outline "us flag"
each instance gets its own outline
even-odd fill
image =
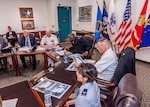
[[[131,0],[127,0],[127,3],[125,11],[123,16],[123,20],[118,30],[118,33],[115,39],[115,43],[120,47],[119,50],[120,52],[124,49],[130,44],[131,38],[131,30],[132,32],[131,26],[132,22],[131,17]]]

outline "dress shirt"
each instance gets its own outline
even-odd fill
[[[96,82],[95,81],[93,82],[89,82],[81,86],[79,90],[79,95],[78,95],[75,103],[75,107],[101,107],[100,98],[100,91]]]
[[[49,37],[46,35],[42,37],[41,44],[47,45],[51,45],[58,44],[58,40],[56,36],[51,34],[51,36]]]
[[[109,49],[104,53],[103,54],[101,57],[102,58],[98,61],[97,62],[95,65],[96,68],[98,72],[98,78],[99,78],[109,81],[111,80],[113,76],[117,66],[118,62],[117,56],[116,55],[112,50],[111,48]]]

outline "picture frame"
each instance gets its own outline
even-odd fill
[[[87,6],[79,7],[79,17],[78,21],[83,22],[91,22],[92,12],[92,6],[91,5]]]
[[[20,17],[23,18],[33,18],[33,9],[31,8],[19,8],[20,12]]]
[[[21,20],[22,28],[24,30],[30,30],[35,29],[34,22],[34,20]]]

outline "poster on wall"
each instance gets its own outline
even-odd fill
[[[83,22],[90,22],[91,20],[92,10],[92,6],[85,6],[83,7],[79,7],[79,17],[78,21]]]
[[[21,20],[22,28],[24,30],[28,30],[35,29],[34,24],[34,20]]]
[[[23,18],[33,18],[33,9],[31,8],[19,8],[20,12],[20,17]]]

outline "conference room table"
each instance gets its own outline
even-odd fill
[[[23,52],[23,51],[19,51],[14,49],[13,51],[14,52],[14,60],[16,65],[16,68],[17,69],[16,72],[17,72],[17,76],[21,75],[21,72],[20,72],[20,67],[18,62],[18,56],[20,56],[20,55],[24,55],[24,56],[38,55],[38,54],[43,54],[44,56],[45,57],[45,51]],[[44,59],[45,59],[45,58]],[[44,62],[45,62],[45,61]]]
[[[58,51],[57,51],[54,49],[50,50],[45,52],[45,61],[44,59],[45,63],[45,69],[49,68],[48,67],[48,61],[47,63],[48,60],[46,59],[51,58],[54,62],[55,63],[60,61],[63,62],[63,56],[64,54],[61,55],[56,52],[60,52]],[[71,52],[67,51],[66,52],[67,57],[68,56],[72,54]],[[60,50],[61,52],[65,50]],[[70,60],[69,61],[70,63]],[[71,59],[71,61],[72,61],[72,60]]]
[[[19,83],[3,88],[0,89],[0,95],[1,95],[3,100],[6,99],[18,98],[17,105],[17,107],[45,107],[44,102],[44,94],[41,93],[33,89],[32,88],[33,85],[32,82],[30,82],[24,81]],[[68,71],[64,69],[64,64],[62,63],[55,68],[54,69],[55,72],[51,73],[53,74],[49,73],[46,69],[46,74],[45,76],[49,79],[53,80],[67,84],[71,85],[71,86],[67,92],[59,99],[52,97],[52,107],[63,107],[66,101],[77,86],[79,86],[79,82],[77,81],[76,80],[76,76],[75,72]]]
[[[64,64],[62,63],[59,65],[55,68],[54,67],[54,72],[52,74],[47,71],[49,70],[45,71],[48,73],[46,73],[46,77],[52,80],[60,82],[71,85],[71,86],[67,92],[63,95],[61,99],[59,99],[52,97],[52,107],[63,107],[64,103],[65,105],[66,99],[67,101],[69,97],[75,89],[75,88],[79,86],[80,83],[76,80],[76,73],[73,71],[68,71],[64,69]],[[43,94],[34,90],[33,91],[33,92],[35,95],[37,99],[41,106],[41,107],[45,107],[43,105],[45,104],[41,101],[44,101],[44,98]],[[32,85],[31,86],[32,88]]]
[[[2,100],[7,100],[11,99],[18,98],[18,99],[16,107],[40,107],[39,104],[31,90],[29,85],[28,82],[29,81],[23,81],[21,82],[16,84],[3,88],[0,89],[0,94],[2,98]]]

